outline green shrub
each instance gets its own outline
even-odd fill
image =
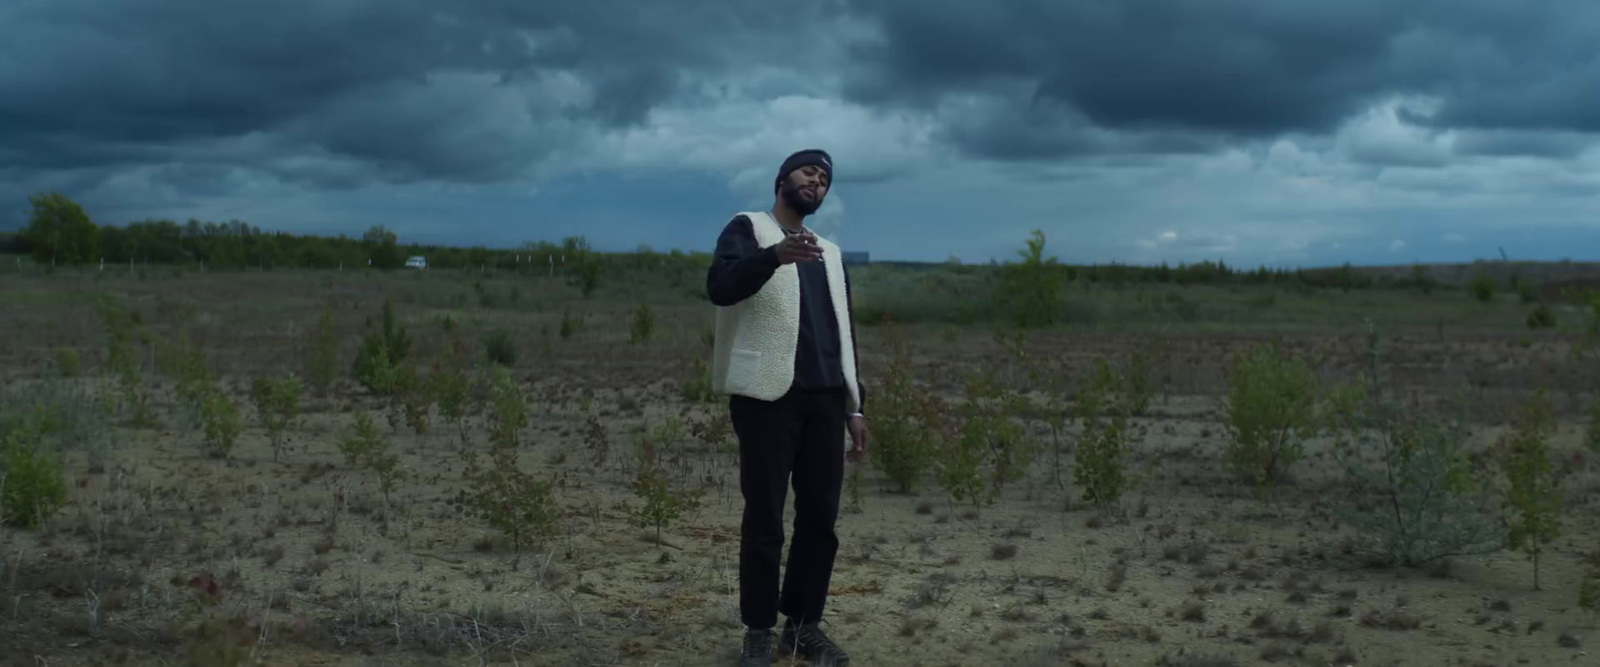
[[[937,479],[953,502],[970,502],[975,509],[994,501],[1003,491],[1005,484],[1022,476],[1031,462],[1034,443],[1020,423],[1011,418],[1024,405],[1016,393],[999,385],[990,372],[970,375],[966,382],[966,399],[958,413],[959,423],[952,432],[937,428],[933,432],[946,432],[949,436],[937,439],[934,460],[937,470]],[[940,404],[931,401],[925,410],[944,410]]]
[[[483,341],[487,360],[491,363],[506,367],[514,367],[518,356],[517,349],[514,341],[507,332],[497,330],[485,335]]]
[[[364,337],[353,368],[353,375],[355,379],[373,393],[380,396],[386,396],[393,393],[396,380],[396,366],[389,357],[387,348],[381,336],[370,333]]]
[[[573,267],[573,274],[568,283],[579,288],[584,299],[590,298],[599,285],[603,266],[599,257],[586,252],[582,252],[575,255],[569,255],[568,263]]]
[[[982,469],[984,451],[982,439],[974,436],[972,428],[964,426],[956,436],[939,440],[935,458],[937,480],[953,503],[970,502],[976,510],[985,499],[983,495],[985,485]]]
[[[1082,428],[1074,454],[1074,480],[1084,501],[1101,508],[1113,505],[1121,498],[1127,486],[1126,467],[1131,448],[1128,422],[1134,408],[1133,401],[1119,399],[1120,380],[1105,360],[1101,358],[1094,375],[1079,391],[1075,405]]]
[[[117,377],[119,394],[107,395],[111,408],[126,408],[130,424],[137,427],[155,427],[157,423],[149,402],[150,397],[143,384],[141,354],[138,343],[150,341],[152,337],[142,328],[142,320],[138,311],[123,311],[112,299],[102,299],[98,305],[108,340],[107,367]]]
[[[691,434],[688,422],[681,416],[668,415],[659,422],[653,423],[649,420],[635,428],[634,449],[634,460],[637,465],[636,471],[662,466],[664,462],[676,462],[680,467],[688,465],[688,459],[684,456],[685,448]]]
[[[237,405],[223,391],[219,386],[211,385],[203,394],[201,400],[201,416],[204,440],[208,450],[215,457],[226,459],[231,455],[233,448],[242,429],[239,419]]]
[[[1023,411],[1024,403],[1016,392],[1002,385],[990,373],[970,377],[967,383],[967,399],[962,415],[961,439],[973,441],[964,447],[976,448],[981,467],[986,467],[989,474],[986,485],[995,499],[999,497],[1008,483],[1022,478],[1031,464],[1035,453],[1035,443],[1022,424],[1013,417]]]
[[[434,398],[438,405],[441,416],[455,426],[464,445],[467,439],[467,433],[465,420],[469,413],[472,386],[471,380],[462,364],[468,353],[465,345],[458,341],[451,344],[431,375],[429,382],[433,390]]]
[[[71,378],[77,377],[81,372],[81,365],[79,356],[77,350],[63,347],[56,350],[55,360],[56,368],[62,377]]]
[[[1153,376],[1155,363],[1162,358],[1161,354],[1156,348],[1141,346],[1131,352],[1123,365],[1120,385],[1128,415],[1141,416],[1148,412],[1151,402],[1159,395],[1161,390]]]
[[[107,369],[114,374],[137,373],[138,363],[137,352],[134,346],[136,323],[133,316],[122,310],[112,299],[102,299],[97,304],[107,338]]]
[[[1547,304],[1539,304],[1528,315],[1526,321],[1527,326],[1532,329],[1553,328],[1556,324],[1556,320],[1554,312]]]
[[[429,432],[431,411],[435,398],[435,388],[432,383],[433,375],[422,375],[410,366],[405,366],[397,373],[395,387],[390,403],[391,424],[397,431],[402,424],[418,436],[424,436]]]
[[[647,343],[652,337],[655,325],[654,313],[648,304],[641,304],[635,309],[630,327],[630,343],[635,344]]]
[[[1471,296],[1479,301],[1487,303],[1493,299],[1496,287],[1495,280],[1480,270],[1473,278],[1468,281],[1467,286],[1468,291]]]
[[[1255,347],[1248,355],[1236,356],[1233,363],[1226,407],[1226,424],[1233,438],[1225,450],[1225,462],[1231,470],[1253,484],[1260,491],[1280,481],[1290,467],[1303,457],[1305,441],[1314,435],[1317,429],[1315,409],[1317,380],[1313,371],[1302,362],[1282,355],[1273,345]]]
[[[369,454],[367,465],[378,477],[380,494],[383,499],[385,507],[385,521],[387,521],[389,509],[392,505],[390,498],[395,488],[397,481],[404,478],[404,471],[399,464],[399,458],[385,447],[379,451]]]
[[[872,397],[871,440],[868,456],[873,466],[894,482],[901,493],[914,493],[934,461],[939,443],[934,430],[927,428],[928,415],[935,409],[928,392],[915,386],[911,364],[912,360],[903,330],[896,325],[886,332],[889,361],[881,373]]]
[[[60,462],[50,444],[51,440],[31,425],[0,433],[0,447],[3,451],[4,465],[0,470],[0,518],[7,524],[28,528],[37,527],[66,501],[67,487]]]
[[[380,331],[368,331],[363,338],[362,345],[354,364],[353,377],[375,394],[386,396],[394,392],[395,369],[408,360],[412,344],[406,330],[396,322],[391,299],[386,297],[383,307],[382,324]]]
[[[639,527],[653,527],[657,546],[661,545],[661,529],[682,516],[683,512],[691,512],[699,509],[703,489],[674,489],[668,482],[658,466],[641,467],[632,489],[644,504],[638,508],[625,507],[632,525]]]
[[[709,403],[717,401],[717,396],[713,389],[710,367],[702,357],[696,356],[691,363],[689,370],[680,382],[680,393],[684,399],[694,403]]]
[[[1066,486],[1062,472],[1062,453],[1068,448],[1067,427],[1074,417],[1075,406],[1070,387],[1073,380],[1069,363],[1059,356],[1036,357],[1026,349],[1022,335],[1009,336],[1002,334],[996,336],[996,340],[1008,353],[1015,367],[1023,369],[1038,397],[1029,401],[1028,409],[1039,416],[1049,430],[1048,446],[1051,454],[1051,481],[1064,490]]]
[[[264,376],[257,376],[252,383],[251,396],[256,408],[258,422],[267,430],[273,449],[274,461],[280,461],[287,449],[287,431],[296,424],[300,411],[300,402],[303,386],[298,376],[291,373],[281,378],[271,379]]]
[[[539,539],[557,535],[561,528],[561,509],[555,500],[551,483],[534,477],[521,469],[515,439],[515,426],[526,421],[525,400],[502,367],[496,367],[493,382],[494,400],[492,410],[494,423],[489,467],[482,466],[475,454],[466,454],[467,462],[462,476],[464,487],[448,502],[462,513],[483,520],[506,535],[512,542],[515,551],[513,570],[517,567],[523,550]]]
[[[489,410],[490,439],[493,447],[500,449],[516,449],[520,443],[519,432],[529,423],[528,406],[528,397],[503,366],[495,366],[491,380]]]
[[[397,323],[393,309],[392,300],[386,297],[383,308],[382,317],[382,332],[384,339],[386,351],[391,362],[398,363],[409,359],[411,348],[411,342],[405,328]]]
[[[1045,236],[1041,230],[1034,229],[1026,243],[1026,249],[1017,251],[1021,262],[1007,264],[1002,267],[996,301],[1002,305],[1014,324],[1024,327],[1039,327],[1054,323],[1060,315],[1062,303],[1061,295],[1062,277],[1056,257],[1044,258]]]
[[[373,471],[378,478],[380,494],[384,504],[383,521],[387,524],[391,502],[391,495],[398,480],[404,478],[404,471],[400,466],[399,457],[391,451],[391,442],[380,432],[370,414],[360,413],[339,441],[339,448],[349,466],[353,469],[364,467]]]
[[[1540,561],[1546,546],[1560,534],[1561,496],[1558,479],[1549,459],[1549,437],[1555,426],[1548,396],[1542,390],[1525,404],[1514,422],[1513,430],[1498,443],[1499,462],[1506,481],[1505,502],[1508,509],[1509,547],[1525,552],[1532,559],[1534,587],[1539,590]]]
[[[186,411],[185,417],[191,426],[199,423],[203,395],[213,383],[213,375],[206,361],[203,349],[192,341],[186,332],[180,331],[176,336],[163,342],[158,349],[157,359],[159,370],[174,382],[176,394]]]
[[[366,413],[358,413],[352,426],[339,441],[339,448],[349,466],[354,470],[366,462],[369,466],[372,459],[383,456],[387,452],[388,446],[387,440],[383,438],[371,416]]]
[[[1522,304],[1528,304],[1533,303],[1538,300],[1538,286],[1533,282],[1515,275],[1512,279],[1512,284],[1517,293]]]
[[[1338,440],[1334,453],[1363,501],[1343,503],[1340,514],[1358,530],[1367,550],[1385,558],[1390,565],[1415,567],[1446,557],[1487,554],[1502,548],[1505,536],[1499,525],[1482,515],[1489,499],[1464,449],[1468,436],[1460,422],[1446,423],[1423,414],[1398,411],[1377,391],[1369,391],[1366,384],[1350,384],[1335,392],[1332,424]]]

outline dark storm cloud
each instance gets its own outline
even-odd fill
[[[1409,120],[1435,129],[1468,128],[1455,155],[1573,155],[1565,138],[1599,130],[1600,6],[1583,0],[1344,0],[1011,0],[987,3],[910,0],[827,0],[798,3],[734,0],[556,2],[537,0],[287,0],[267,4],[207,0],[8,0],[0,6],[0,162],[25,174],[172,164],[244,167],[293,183],[337,189],[376,181],[489,183],[511,178],[558,151],[578,148],[584,133],[644,123],[661,104],[727,86],[743,71],[765,66],[771,77],[737,84],[762,95],[815,94],[837,76],[854,102],[932,112],[935,139],[958,153],[1004,161],[1032,162],[1067,157],[1193,153],[1247,138],[1327,134],[1380,98],[1407,93],[1438,96],[1440,105]],[[175,168],[157,173],[172,179],[205,172]]]
[[[1600,131],[1600,6],[1584,0],[1536,0],[1525,4],[1479,0],[1347,0],[1341,3],[1318,0],[1025,0],[990,3],[929,3],[918,0],[858,0],[853,5],[879,32],[881,38],[856,46],[847,94],[861,102],[935,108],[953,94],[986,94],[998,84],[1032,86],[1039,97],[1075,109],[1088,124],[1112,130],[1162,130],[1245,138],[1295,133],[1326,133],[1374,102],[1399,93],[1438,96],[1443,106],[1425,121],[1436,126]],[[1040,136],[1036,154],[1061,155],[1082,151],[1082,143],[1059,138],[1081,122],[1077,116],[1059,113],[1064,130],[1032,127]],[[1018,154],[1017,137],[996,131],[990,144],[963,142],[964,147],[988,155]],[[1016,109],[986,109],[985,113],[1017,115]]]
[[[1196,153],[1217,148],[1221,143],[1214,137],[1160,129],[1117,132],[1095,126],[1087,116],[1077,109],[1048,98],[1037,97],[1030,101],[1001,100],[984,108],[969,108],[967,113],[955,114],[939,132],[938,137],[970,155],[1008,161],[1052,160],[1065,156],[1101,156],[1157,154]]]
[[[611,0],[564,2],[373,0],[293,0],[286,2],[14,0],[0,7],[0,155],[10,163],[47,168],[194,159],[196,143],[267,134],[286,152],[326,152],[373,161],[381,177],[482,180],[503,176],[559,144],[562,123],[613,126],[639,123],[651,108],[678,93],[685,71],[715,73],[740,56],[761,55],[750,30],[807,18],[827,7],[781,8],[752,0],[656,3]],[[558,74],[589,86],[592,95],[568,105],[532,104],[523,116],[486,114],[472,108],[493,84],[439,89],[433,79],[482,74],[504,86],[533,86],[527,95],[537,98],[541,81]],[[505,134],[519,122],[530,129],[514,138]],[[465,127],[473,123],[496,123],[497,127]]]

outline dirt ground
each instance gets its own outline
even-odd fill
[[[8,665],[225,664],[190,651],[207,643],[192,631],[197,594],[212,585],[234,624],[248,658],[265,665],[733,665],[742,629],[737,614],[738,497],[736,455],[729,442],[674,441],[671,470],[706,489],[702,507],[656,533],[630,523],[632,457],[640,432],[683,418],[721,420],[721,403],[691,403],[679,389],[690,360],[703,353],[708,306],[675,302],[660,307],[653,341],[629,344],[627,298],[578,302],[584,328],[567,340],[556,334],[563,287],[529,287],[516,306],[463,304],[470,277],[446,287],[400,278],[242,275],[114,280],[56,277],[0,281],[0,359],[9,391],[66,383],[92,393],[115,385],[100,374],[106,342],[88,294],[111,293],[138,310],[154,336],[188,330],[229,383],[246,428],[230,461],[204,455],[199,430],[182,416],[171,382],[147,364],[144,379],[156,399],[157,426],[108,425],[103,463],[75,451],[68,456],[69,503],[39,530],[0,529],[1,662]],[[950,502],[933,483],[914,495],[897,494],[869,465],[859,463],[859,503],[844,513],[826,630],[863,665],[1599,665],[1597,619],[1576,606],[1584,557],[1600,546],[1600,462],[1583,455],[1584,409],[1596,390],[1593,370],[1572,359],[1566,337],[1511,328],[1401,331],[1386,338],[1384,361],[1396,384],[1422,397],[1464,397],[1473,421],[1473,444],[1484,447],[1504,432],[1508,407],[1539,383],[1552,389],[1560,425],[1552,440],[1553,457],[1565,472],[1562,532],[1541,561],[1539,591],[1527,556],[1511,551],[1445,560],[1416,570],[1374,566],[1357,552],[1336,507],[1348,492],[1322,438],[1312,442],[1291,483],[1264,501],[1224,471],[1221,404],[1227,355],[1268,337],[1260,332],[1165,330],[1158,400],[1136,423],[1131,490],[1115,515],[1083,508],[1072,485],[1053,482],[1047,456],[996,503],[976,511]],[[437,418],[427,436],[389,425],[385,403],[346,377],[364,323],[379,313],[382,293],[391,293],[425,360],[443,346],[445,315],[469,332],[510,330],[521,352],[512,374],[531,398],[521,467],[555,483],[563,534],[515,554],[504,535],[449,504],[460,488],[461,451],[487,452],[484,416],[472,416],[461,431]],[[306,333],[329,298],[339,313],[342,379],[330,396],[310,396],[286,457],[278,461],[248,402],[249,381],[256,373],[301,371]],[[912,327],[917,374],[936,391],[955,396],[963,369],[997,368],[1020,377],[985,328]],[[335,442],[361,412],[372,414],[407,472],[385,503],[373,471],[348,467]],[[1271,336],[1331,381],[1364,364],[1362,335],[1354,327]],[[1086,363],[1142,343],[1140,336],[1057,330],[1029,344]],[[80,351],[85,379],[57,380],[50,359],[62,347]],[[878,331],[863,331],[865,381],[885,362]]]

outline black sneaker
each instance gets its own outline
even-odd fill
[[[773,662],[773,633],[768,629],[760,629],[748,628],[744,636],[739,662],[739,667],[770,667]]]
[[[829,639],[815,623],[800,624],[786,623],[781,637],[779,651],[786,655],[798,655],[804,657],[815,667],[844,667],[850,660],[849,655]]]

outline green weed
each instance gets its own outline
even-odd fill
[[[252,383],[251,396],[256,408],[257,419],[268,434],[273,450],[274,461],[280,461],[287,451],[287,431],[296,425],[300,412],[300,402],[304,384],[297,375],[291,373],[283,377],[274,379],[258,375]]]
[[[1479,301],[1487,303],[1493,300],[1496,289],[1496,285],[1494,279],[1481,271],[1467,282],[1467,291],[1471,296]]]
[[[1022,261],[1004,265],[1001,269],[999,288],[995,296],[1015,325],[1026,327],[1039,327],[1054,323],[1060,315],[1062,301],[1061,297],[1062,277],[1056,257],[1044,257],[1045,236],[1041,230],[1034,229],[1026,243],[1026,249],[1017,251]]]
[[[697,356],[692,360],[688,371],[680,381],[680,393],[684,399],[693,403],[707,403],[716,402],[717,396],[713,390],[710,366],[702,357]]]
[[[1119,501],[1127,486],[1127,460],[1131,450],[1129,420],[1134,409],[1129,392],[1122,391],[1126,378],[1119,378],[1108,362],[1101,358],[1093,376],[1080,390],[1075,403],[1077,416],[1083,426],[1075,453],[1074,482],[1080,490],[1084,501],[1101,509],[1110,506]]]
[[[383,305],[381,330],[377,331],[367,331],[353,368],[353,376],[376,395],[388,396],[395,390],[395,369],[408,360],[411,349],[411,341],[405,328],[397,323],[391,299],[386,298]]]
[[[462,478],[465,487],[449,502],[460,511],[484,521],[507,536],[514,547],[513,569],[517,568],[522,552],[537,540],[559,534],[561,527],[561,510],[554,498],[552,485],[548,481],[537,479],[521,469],[515,447],[496,446],[492,450],[489,467],[480,466],[477,455],[467,454],[467,465]]]
[[[640,304],[634,311],[630,327],[630,334],[629,339],[631,344],[639,344],[648,343],[652,337],[655,327],[655,314],[648,304]]]
[[[354,470],[364,463],[371,464],[372,459],[383,456],[388,450],[387,442],[382,436],[370,415],[366,413],[358,413],[355,418],[353,425],[339,441],[339,448],[347,464]]]
[[[867,454],[874,467],[895,483],[900,493],[914,493],[938,454],[939,440],[931,429],[926,428],[929,414],[933,411],[930,393],[916,386],[913,374],[911,353],[903,329],[893,325],[884,331],[889,357],[873,395],[872,444]]]
[[[495,448],[516,449],[520,442],[519,431],[529,423],[527,396],[511,377],[506,368],[502,366],[495,366],[492,372],[489,407],[490,439]]]
[[[62,377],[69,378],[77,377],[81,372],[81,363],[77,350],[70,348],[57,348],[55,356],[55,363],[57,370]]]
[[[1236,356],[1233,363],[1226,409],[1226,424],[1233,437],[1225,452],[1225,461],[1230,469],[1262,491],[1280,481],[1290,467],[1304,456],[1304,441],[1315,435],[1318,423],[1316,414],[1317,380],[1313,371],[1301,361],[1284,356],[1273,345],[1255,347],[1248,355]]]
[[[1510,513],[1508,520],[1509,534],[1508,547],[1522,551],[1531,558],[1534,570],[1534,589],[1540,589],[1540,561],[1546,546],[1560,534],[1561,495],[1559,481],[1549,460],[1549,436],[1555,427],[1549,397],[1541,390],[1522,407],[1514,423],[1513,430],[1498,443],[1499,462],[1506,481],[1505,501]]]
[[[486,334],[483,339],[486,356],[489,363],[507,367],[514,367],[518,356],[517,349],[514,341],[507,332],[498,330]]]
[[[212,384],[202,394],[200,400],[200,408],[204,442],[210,454],[219,458],[226,459],[230,457],[238,437],[242,431],[238,413],[238,408],[234,401],[226,395],[219,385]]]
[[[642,466],[633,484],[633,492],[644,504],[638,508],[624,507],[629,515],[631,524],[637,527],[653,527],[657,546],[661,545],[661,529],[681,517],[683,513],[697,510],[700,506],[703,489],[674,489],[668,482],[660,467],[656,465]]]
[[[0,433],[0,447],[3,451],[3,465],[0,469],[0,523],[29,528],[37,527],[66,501],[67,488],[61,464],[50,439],[33,424]]]

